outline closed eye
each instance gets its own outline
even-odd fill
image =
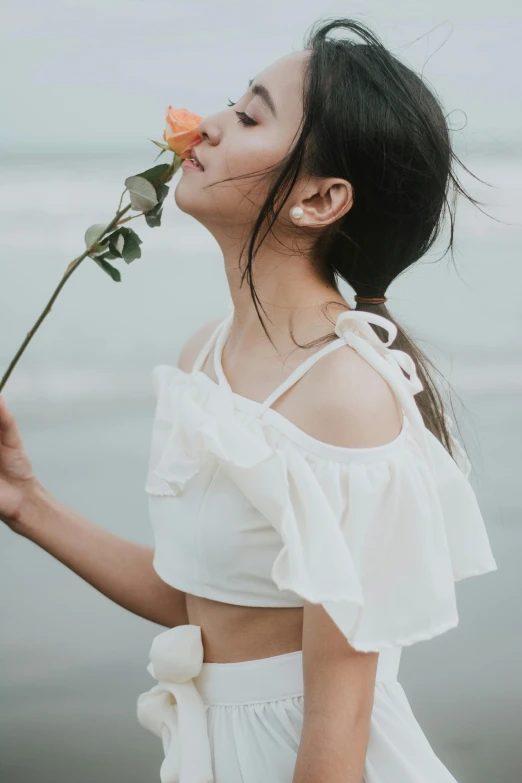
[[[239,122],[246,126],[254,126],[259,124],[256,121],[244,112],[240,111],[235,111],[238,118],[238,122]],[[232,106],[237,105],[229,99],[228,106]]]

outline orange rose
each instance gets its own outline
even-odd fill
[[[166,111],[166,128],[163,135],[163,139],[168,145],[170,149],[183,159],[189,156],[190,149],[203,139],[197,130],[202,118],[195,114],[183,108],[175,109],[170,105]]]

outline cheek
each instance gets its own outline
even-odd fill
[[[226,156],[226,162],[231,175],[240,175],[254,173],[272,167],[278,163],[285,154],[285,150],[281,148],[280,141],[270,137],[258,135],[253,133],[251,137],[242,140]],[[251,185],[255,179],[245,180],[236,184],[240,187]]]

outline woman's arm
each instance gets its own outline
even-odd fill
[[[32,541],[53,556],[110,599],[135,614],[169,628],[188,623],[185,593],[164,583],[153,569],[153,549],[127,540],[112,533],[95,524],[48,492],[35,477],[29,458],[25,450],[14,416],[8,411],[4,401],[0,395],[0,518],[15,532]],[[189,371],[198,352],[220,319],[204,324],[183,346],[178,364],[184,370]]]
[[[25,498],[13,530],[41,547],[110,599],[131,612],[163,626],[170,627],[188,623],[185,601],[185,593],[167,585],[155,572],[152,565],[153,549],[122,538],[92,522],[48,492],[39,482],[35,482]]]
[[[303,652],[304,707],[303,729],[292,783],[361,783],[363,777],[374,697],[378,652],[361,652],[354,649],[321,605],[305,602],[304,608],[302,648]],[[391,388],[376,370],[355,354],[343,355],[341,351],[333,351],[326,359],[330,358],[326,373],[321,380],[322,397],[314,397],[314,405],[309,406],[309,419],[304,418],[299,424],[320,440],[354,448],[382,445],[396,438],[401,430],[401,412]],[[315,405],[315,419],[311,420]]]
[[[304,718],[301,739],[292,783],[360,783],[363,779],[374,693],[378,656],[377,652],[364,653],[354,650],[321,605],[305,602],[303,625]]]

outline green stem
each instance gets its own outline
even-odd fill
[[[41,314],[29,332],[12,360],[0,382],[0,391],[1,393],[7,381],[31,340],[34,336],[39,327],[51,310],[55,300],[68,279],[103,236],[109,233],[113,228],[145,213],[143,212],[120,222],[120,218],[131,209],[131,204],[127,205],[124,209],[121,209],[122,200],[127,189],[126,187],[121,196],[116,215],[100,235],[81,255],[76,258],[69,264],[63,277]],[[182,162],[178,155],[174,154],[172,163],[162,177],[159,177],[155,184],[156,186],[161,183],[165,184],[170,181],[180,166]]]
[[[122,210],[118,210],[114,218],[96,240],[79,256],[72,261],[68,266],[64,275],[41,314],[29,332],[12,360],[0,382],[0,392],[2,391],[7,381],[19,360],[39,327],[52,308],[52,306],[58,295],[68,279],[78,267],[85,257],[87,257],[93,248],[105,234],[110,232],[117,224],[120,218],[131,208],[131,203]]]
[[[117,211],[118,212],[120,211],[124,196],[127,191],[127,188],[125,188],[121,195],[120,200]]]
[[[131,220],[144,215],[145,213],[146,212],[142,212],[124,219],[120,221],[118,221],[118,226],[130,221]]]

